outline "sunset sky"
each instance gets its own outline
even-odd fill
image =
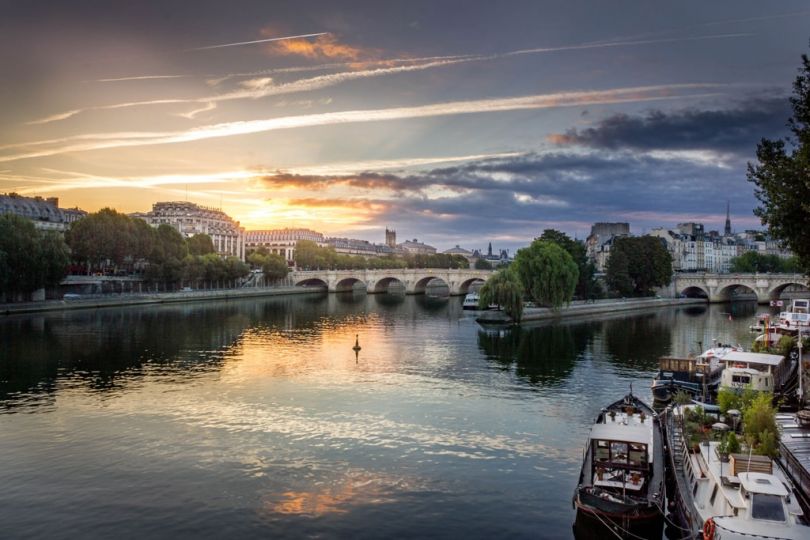
[[[810,40],[810,5],[805,1],[557,1],[374,1],[354,2],[208,1],[73,1],[0,0],[0,192],[60,197],[60,206],[95,210],[107,206],[126,212],[145,211],[156,201],[183,200],[221,208],[248,228],[307,227],[329,234],[384,241],[383,228],[396,228],[400,240],[414,237],[438,247],[521,247],[549,227],[583,238],[594,221],[629,221],[633,232],[696,220],[721,229],[729,199],[734,229],[759,228],[752,186],[744,177],[760,137],[784,137],[792,81]]]

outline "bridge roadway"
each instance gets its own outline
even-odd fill
[[[756,294],[758,303],[767,303],[771,300],[777,300],[787,287],[797,285],[803,287],[807,290],[808,278],[801,274],[782,274],[760,273],[750,274],[738,273],[721,274],[703,273],[676,273],[673,277],[673,285],[676,293],[691,296],[699,295],[708,298],[709,302],[726,302],[732,300],[732,294],[735,290],[742,289]]]
[[[434,280],[441,280],[449,287],[450,295],[466,295],[471,285],[476,282],[483,283],[494,273],[490,270],[459,269],[383,269],[381,270],[334,270],[294,271],[289,274],[288,279],[297,286],[317,286],[326,287],[329,292],[338,292],[351,291],[356,283],[363,283],[368,293],[385,293],[390,285],[395,282],[404,286],[406,294],[424,294],[428,283]]]

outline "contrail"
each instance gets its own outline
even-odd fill
[[[98,79],[94,82],[113,82],[126,81],[137,80],[160,79],[171,79],[188,77],[188,75],[145,75],[141,76],[136,76],[116,78],[112,78]]]
[[[272,38],[258,40],[230,43],[186,49],[183,52],[187,52],[221,48],[239,46],[270,42],[304,38],[315,37],[328,34],[330,32],[321,32],[319,33],[315,33]]]
[[[180,143],[282,130],[329,125],[374,122],[480,113],[543,109],[600,104],[638,103],[665,100],[690,99],[720,95],[718,93],[674,94],[676,90],[699,90],[718,89],[728,85],[714,83],[704,84],[689,84],[663,85],[619,88],[597,91],[576,91],[508,98],[499,98],[437,103],[427,105],[381,109],[350,110],[315,114],[229,122],[198,127],[183,131],[158,133],[150,132],[88,134],[54,140],[66,144],[56,147],[0,156],[0,163],[74,152],[116,148]],[[43,145],[44,141],[33,141],[26,146]]]

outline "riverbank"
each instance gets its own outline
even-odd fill
[[[706,305],[706,300],[698,298],[635,298],[631,299],[609,299],[592,302],[576,301],[557,310],[546,308],[524,308],[522,322],[528,322],[596,315],[601,314],[661,307],[695,305]],[[478,314],[477,321],[483,324],[502,324],[508,322],[509,318],[501,311],[483,311]]]
[[[290,287],[253,287],[241,289],[227,289],[182,291],[163,293],[147,293],[108,295],[89,295],[83,297],[60,300],[50,300],[35,302],[0,304],[0,314],[10,315],[54,311],[90,309],[114,307],[191,302],[217,300],[229,300],[256,297],[302,294],[322,293],[324,289],[316,288],[288,286]]]

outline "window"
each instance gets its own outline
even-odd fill
[[[746,385],[750,383],[750,377],[746,375],[733,375],[732,378],[732,383],[737,384],[742,384]]]
[[[611,462],[616,463],[626,463],[628,456],[628,444],[624,442],[611,441],[610,446]]]
[[[595,454],[595,460],[601,462],[605,462],[609,461],[609,450],[607,441],[599,440],[596,443]]]
[[[710,506],[713,506],[718,490],[718,484],[714,484],[714,486],[710,499]]]
[[[752,493],[752,509],[751,514],[753,519],[756,519],[785,522],[785,516],[781,497],[774,495]]]

